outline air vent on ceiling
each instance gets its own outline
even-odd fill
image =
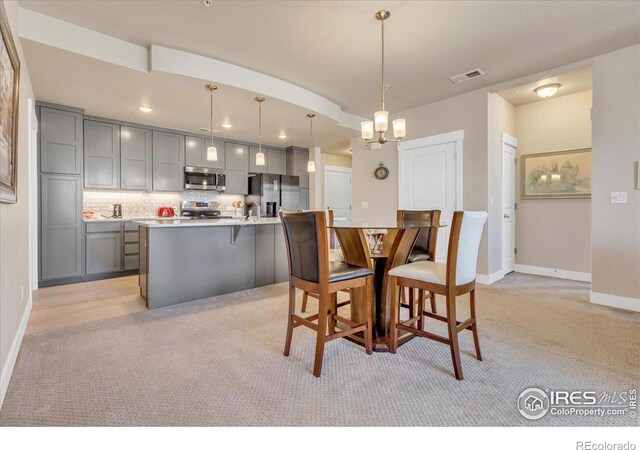
[[[470,79],[479,77],[484,75],[483,71],[479,69],[475,69],[466,73],[454,76],[449,79],[453,82],[457,84]]]

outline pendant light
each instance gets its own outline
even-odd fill
[[[258,166],[264,166],[266,165],[264,152],[263,154],[262,149],[262,115],[261,110],[262,104],[266,99],[263,97],[257,97],[254,99],[258,102],[259,108],[259,145],[258,152],[256,155],[256,160],[255,164]]]
[[[306,115],[309,119],[310,126],[309,127],[310,130],[309,135],[309,148],[310,152],[313,151],[314,147],[313,138],[313,119],[316,115],[312,113],[310,113]],[[315,165],[315,161],[311,160],[309,160],[307,164],[307,172],[312,173],[316,171]]]
[[[211,134],[211,141],[210,145],[207,149],[207,155],[206,157],[207,161],[218,161],[217,149],[214,145],[214,131],[213,123],[214,119],[213,112],[213,91],[217,90],[217,86],[212,84],[207,84],[206,87],[210,92],[210,112],[211,130],[210,128]]]
[[[365,141],[367,146],[372,143],[376,143],[383,144],[387,142],[397,142],[405,137],[406,133],[405,119],[395,119],[392,123],[395,140],[386,138],[385,134],[388,128],[388,113],[385,109],[385,95],[384,72],[384,21],[390,17],[390,11],[382,10],[376,13],[375,18],[380,21],[381,25],[382,48],[381,71],[381,109],[374,113],[374,121],[365,121],[361,123],[361,133],[362,137]],[[378,133],[378,137],[374,139],[374,130]]]

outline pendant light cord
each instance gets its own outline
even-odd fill
[[[211,129],[210,127],[211,135],[211,147],[215,146],[214,145],[214,141],[213,122],[214,122],[213,115],[213,89],[211,89],[210,94],[211,92],[210,99],[210,111]]]
[[[261,145],[262,143],[262,123],[261,108],[262,102],[259,101],[258,104],[259,102],[259,153],[262,153]]]
[[[384,111],[385,109],[385,101],[384,97],[385,97],[384,74],[385,51],[384,44],[384,20],[381,20],[381,31],[382,43],[381,47],[382,49],[381,79],[382,86],[381,87],[381,97],[382,99],[381,104],[381,110]]]

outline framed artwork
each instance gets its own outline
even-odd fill
[[[13,203],[17,202],[17,147],[19,91],[20,63],[8,22],[3,2],[0,2],[0,29],[1,33],[0,62],[0,201]]]
[[[556,198],[560,199],[577,198],[591,198],[591,148],[532,154],[521,156],[521,199],[543,199]]]

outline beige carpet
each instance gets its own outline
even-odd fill
[[[448,347],[436,342],[416,339],[399,349],[398,353],[367,356],[361,348],[341,339],[327,345],[322,378],[311,376],[314,340],[311,330],[296,328],[291,357],[282,356],[286,310],[286,285],[279,285],[27,336],[23,343],[0,416],[0,425],[321,425],[418,426],[517,425],[638,425],[627,417],[546,417],[533,423],[519,416],[515,402],[522,389],[533,386],[542,388],[621,391],[639,387],[640,315],[588,304],[589,284],[513,274],[490,287],[479,287],[478,307],[483,363],[474,359],[470,332],[461,335],[464,382],[454,380]],[[461,311],[466,311],[467,299],[461,299]]]

